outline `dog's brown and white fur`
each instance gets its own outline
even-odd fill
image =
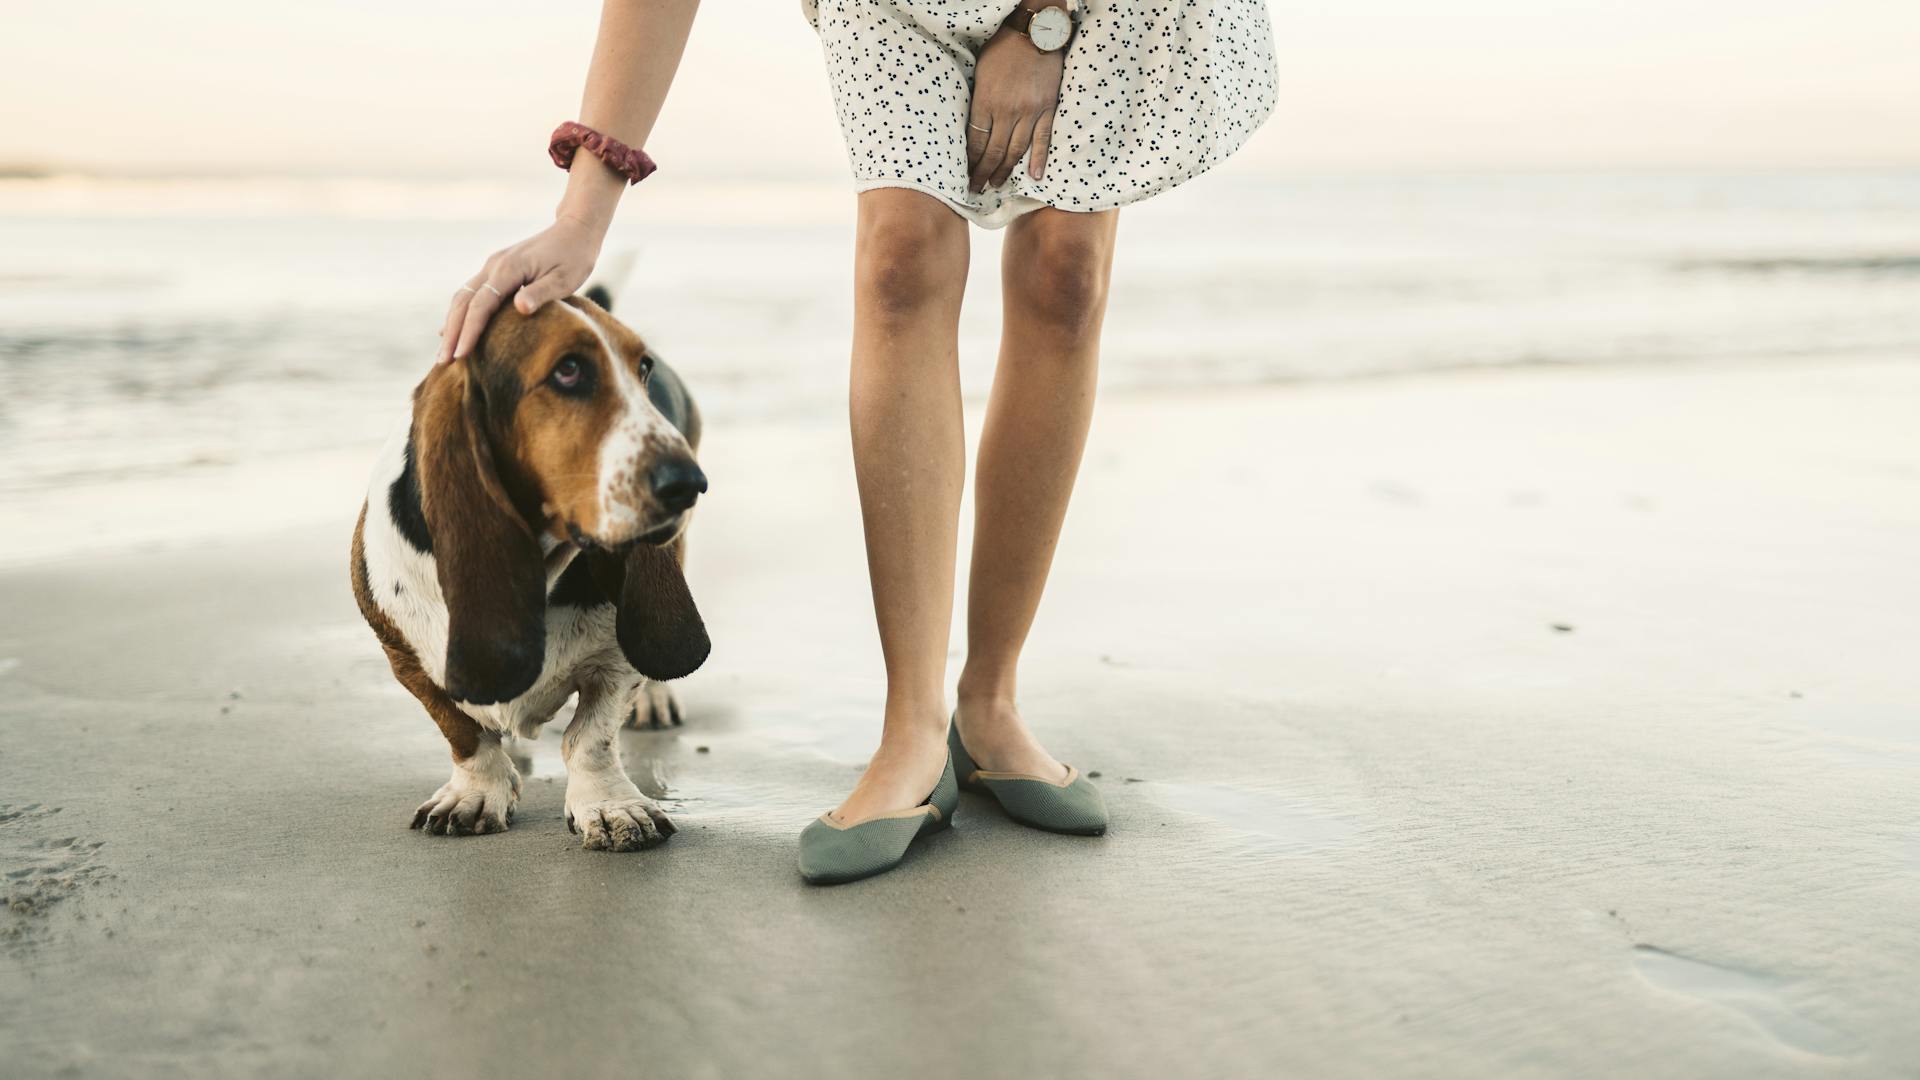
[[[628,329],[595,303],[575,297],[526,316],[505,305],[468,359],[433,370],[415,391],[410,421],[389,444],[374,471],[353,543],[351,571],[355,596],[398,678],[439,725],[453,753],[452,775],[415,813],[413,825],[435,834],[488,833],[509,827],[521,780],[502,739],[532,735],[577,692],[577,709],[562,738],[568,822],[589,849],[632,850],[662,842],[674,829],[664,812],[632,783],[622,767],[616,733],[635,708],[659,724],[678,712],[661,681],[687,675],[705,661],[710,643],[681,571],[690,506],[706,483],[692,457],[699,440],[699,416],[678,378]]]

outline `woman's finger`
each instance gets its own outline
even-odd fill
[[[436,351],[435,363],[442,364],[449,362],[452,358],[454,346],[458,338],[458,332],[464,321],[466,310],[475,290],[474,282],[460,287],[451,299],[448,311],[440,332],[440,341]]]
[[[1009,118],[995,117],[991,124],[991,133],[988,138],[987,149],[971,173],[969,185],[974,192],[983,192],[986,188],[986,181],[999,167],[1005,156],[1014,125]]]
[[[576,287],[567,280],[569,276],[557,267],[547,271],[522,287],[514,295],[515,306],[522,314],[531,315],[548,302],[571,294]]]
[[[976,171],[988,147],[992,126],[991,118],[984,110],[976,106],[966,119],[967,126],[966,141],[968,153],[968,167],[970,175]]]
[[[1030,116],[1022,116],[1013,126],[1004,159],[990,177],[990,186],[997,188],[1004,184],[1018,167],[1021,158],[1026,152],[1031,142],[1034,129],[1034,118]]]
[[[454,353],[455,359],[464,359],[477,344],[489,321],[507,295],[522,284],[522,274],[509,269],[504,263],[496,266],[470,299]]]
[[[468,304],[453,352],[453,357],[456,361],[466,358],[477,344],[491,318],[500,304],[500,296],[490,283],[484,283]]]
[[[1043,179],[1045,165],[1050,143],[1054,120],[1055,109],[1048,109],[1036,121],[1029,164],[1029,175],[1036,181]]]

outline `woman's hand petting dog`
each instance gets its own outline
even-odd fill
[[[1031,147],[1028,172],[1035,181],[1043,176],[1064,69],[1065,49],[1042,54],[1022,33],[1003,26],[981,50],[976,66],[974,91],[968,122],[967,140],[971,191],[979,192],[1004,184]]]
[[[442,331],[436,363],[465,358],[477,343],[496,310],[510,295],[521,314],[531,314],[550,301],[571,295],[587,280],[597,262],[606,227],[564,214],[552,226],[523,241],[495,253],[486,261],[481,272],[455,291]]]

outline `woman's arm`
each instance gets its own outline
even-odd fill
[[[576,154],[553,225],[528,239],[495,253],[454,296],[444,327],[437,362],[466,357],[505,297],[512,296],[519,311],[530,314],[548,301],[572,294],[590,275],[627,181],[589,153]],[[699,0],[605,0],[579,118],[583,124],[634,147],[643,147],[659,114],[688,38]]]

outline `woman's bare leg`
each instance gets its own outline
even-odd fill
[[[968,263],[967,223],[942,202],[908,189],[876,189],[859,196],[850,410],[853,447],[873,597],[888,683],[881,744],[862,778],[834,816],[848,823],[919,804],[937,784],[945,762],[945,674],[953,600],[959,506],[964,479],[964,438],[957,357],[957,326]]]
[[[1094,402],[1099,341],[1117,229],[1118,211],[1088,214],[1044,208],[1019,217],[1009,228],[1003,252],[1004,322],[1002,344],[976,466],[976,513],[968,602],[968,656],[958,685],[958,724],[968,750],[982,768],[1047,776],[1064,775],[1064,768],[1031,736],[1016,707],[1017,662],[1041,599],[1089,429]]]

